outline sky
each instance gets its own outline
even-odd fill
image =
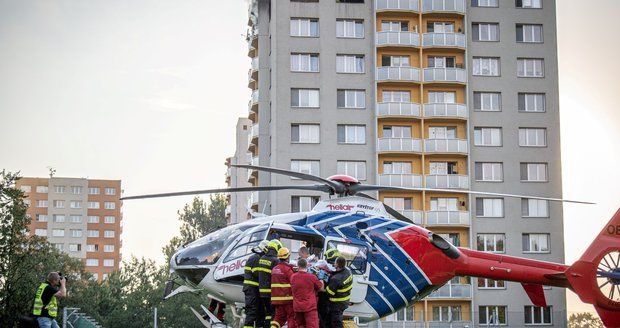
[[[0,0],[0,168],[21,172],[25,176],[47,176],[49,166],[57,170],[56,176],[121,179],[125,195],[219,187],[224,187],[225,159],[234,152],[235,123],[238,117],[246,115],[250,91],[247,87],[247,71],[250,64],[244,35],[247,29],[247,4],[245,0],[119,1]],[[615,15],[620,9],[620,2],[612,0],[584,1],[558,0],[557,8],[563,190],[564,198],[596,201],[596,206],[564,204],[566,262],[571,263],[579,257],[620,205],[620,112],[615,98],[620,91],[620,66],[616,61],[620,48]],[[123,205],[123,259],[143,256],[163,262],[161,249],[178,230],[177,213],[191,196],[143,201],[126,201]],[[572,293],[568,292],[569,311],[589,310]]]

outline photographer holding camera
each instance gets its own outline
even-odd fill
[[[33,315],[36,317],[39,327],[44,328],[60,328],[55,320],[58,314],[58,298],[63,298],[67,296],[66,285],[66,278],[62,276],[59,272],[50,272],[47,277],[47,281],[43,282],[37,290],[34,302],[33,311]]]

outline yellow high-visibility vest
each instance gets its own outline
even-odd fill
[[[44,307],[43,304],[42,295],[45,289],[48,285],[48,282],[43,282],[39,287],[36,293],[33,309],[33,315],[40,316]],[[47,310],[50,317],[54,318],[57,316],[58,306],[57,298],[54,294],[47,306],[44,306]]]

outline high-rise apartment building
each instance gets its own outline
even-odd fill
[[[87,271],[93,273],[95,278],[100,280],[106,278],[109,273],[118,269],[121,259],[121,251],[122,243],[120,237],[122,232],[121,191],[121,180],[98,180],[79,178],[63,178],[59,177],[45,178],[23,177],[17,181],[16,186],[26,193],[26,201],[29,206],[27,213],[32,219],[29,229],[31,234],[44,237],[58,249],[73,257],[83,260]]]
[[[250,2],[248,43],[251,66],[248,76],[252,94],[249,105],[250,132],[248,150],[254,164],[297,170],[325,177],[334,174],[349,174],[367,183],[396,186],[485,191],[561,197],[561,176],[555,2],[551,0],[276,0],[255,0]],[[463,195],[456,192],[422,192],[380,192],[376,196],[414,221],[442,235],[456,245],[479,250],[559,262],[564,261],[562,205],[537,200]],[[519,327],[526,325],[546,325],[562,327],[566,325],[565,290],[556,288],[545,290],[549,307],[534,307],[519,284],[459,277],[418,303],[384,319],[384,324],[403,320],[421,327],[500,325]],[[314,192],[280,191],[254,193],[249,204],[271,214],[309,210],[323,195]],[[254,185],[307,183],[279,175],[250,171],[248,181]]]
[[[229,165],[234,164],[250,164],[252,161],[252,156],[248,151],[250,132],[253,123],[247,118],[239,118],[236,125],[236,149],[234,155],[226,159],[227,170],[226,173],[226,181],[227,187],[247,187],[251,186],[247,170],[239,170]],[[251,206],[248,202],[252,202],[250,192],[241,192],[237,193],[230,193],[226,195],[228,203],[226,210],[227,224],[235,224],[247,220],[249,216],[248,212]]]

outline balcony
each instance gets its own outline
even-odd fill
[[[377,104],[377,116],[382,117],[420,117],[421,110],[420,109],[420,105],[416,103],[398,102],[382,102]]]
[[[444,13],[452,13],[465,14],[466,7],[465,0],[423,0],[422,7],[422,13],[431,13],[435,12]]]
[[[422,176],[418,174],[379,174],[379,184],[383,186],[403,187],[422,188]]]
[[[259,30],[257,26],[254,26],[249,32],[248,30],[248,34],[246,38],[248,41],[249,46],[255,48],[255,49],[258,48],[258,42]]]
[[[382,153],[391,152],[406,153],[413,152],[417,153],[421,152],[422,148],[422,143],[421,139],[405,138],[379,138],[377,145],[377,151]]]
[[[426,297],[429,299],[467,299],[471,298],[472,288],[470,284],[447,284],[432,292],[431,294]]]
[[[251,97],[248,103],[248,118],[253,121],[252,122],[256,123],[256,116],[258,112],[258,103],[259,93],[258,89],[252,91]]]
[[[447,322],[437,321],[429,321],[428,324],[428,328],[470,328],[475,327],[471,321],[451,321]]]
[[[397,209],[400,213],[409,219],[413,222],[417,224],[422,224],[422,211],[413,210],[409,210]]]
[[[411,11],[415,12],[419,11],[419,5],[418,0],[376,0],[375,7],[376,11]]]
[[[469,188],[469,178],[467,175],[447,174],[437,174],[433,175],[426,175],[425,178],[427,188],[446,189],[465,189]]]
[[[466,48],[466,39],[465,34],[461,33],[423,33],[422,44],[425,47],[451,47]]]
[[[420,82],[420,69],[413,67],[397,67],[386,66],[382,67],[378,67],[376,79],[380,82],[391,81],[414,82]]]
[[[414,32],[402,32],[386,31],[376,32],[376,46],[389,46],[412,47],[417,47],[420,45],[419,34]]]
[[[459,68],[424,68],[424,82],[444,82],[463,83],[467,83],[467,73],[465,69]]]
[[[253,144],[251,143],[257,144],[258,134],[259,136],[259,125],[260,124],[256,123],[254,124],[253,124],[248,135],[248,144]]]
[[[470,217],[468,211],[426,211],[426,225],[445,225],[470,226]]]
[[[253,208],[256,210],[258,207],[258,191],[254,191],[252,192],[251,192],[248,198],[247,205],[248,208]]]
[[[449,118],[462,119],[466,120],[468,117],[468,112],[466,104],[446,103],[428,103],[424,105],[424,118]]]
[[[258,85],[257,86],[258,78],[258,72],[259,66],[258,57],[252,59],[251,63],[251,67],[248,71],[248,87],[254,90],[257,89]]]
[[[230,216],[231,214],[231,206],[230,204],[226,206],[225,211],[225,216]]]
[[[468,154],[468,145],[466,139],[425,139],[424,146],[425,152],[430,153],[451,153]]]

